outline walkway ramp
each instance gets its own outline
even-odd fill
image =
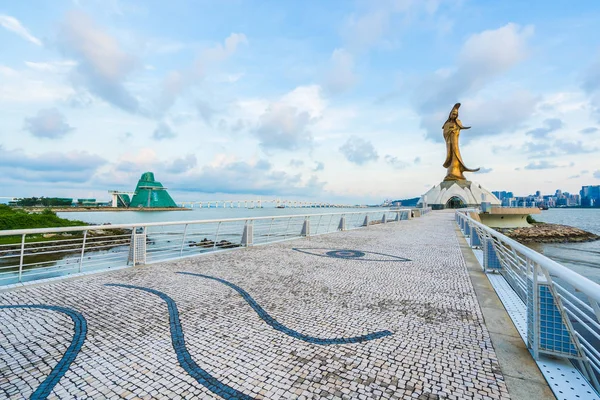
[[[419,219],[208,255],[35,286],[0,293],[0,307],[0,397],[21,398],[47,395],[51,398],[300,398],[391,399],[408,398],[431,399],[506,399],[510,398],[457,238],[453,212],[436,212]],[[13,307],[32,304],[50,306],[46,308]]]

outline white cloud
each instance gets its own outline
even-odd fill
[[[376,161],[379,157],[372,143],[364,139],[354,136],[352,136],[339,148],[340,152],[345,156],[348,161],[358,165],[363,165],[370,161]]]
[[[68,72],[77,65],[77,62],[72,60],[67,60],[63,61],[37,62],[25,61],[26,66],[34,70],[42,72],[59,73],[63,73]]]
[[[457,65],[455,69],[439,71],[425,78],[416,91],[416,110],[422,117],[421,126],[426,129],[427,138],[437,141],[441,140],[440,129],[454,103],[458,102],[467,103],[464,97],[473,96],[527,57],[529,50],[526,42],[533,32],[533,27],[521,27],[515,24],[510,23],[495,30],[487,30],[469,37],[458,54]],[[486,114],[486,119],[478,121],[488,133],[496,133],[513,128],[531,116],[539,99],[524,91],[512,93],[502,99],[497,97],[490,100],[478,100],[479,106],[485,113],[473,114],[473,116]],[[510,111],[512,115],[502,115],[503,111]]]
[[[328,91],[334,94],[342,93],[352,87],[357,82],[357,77],[354,72],[354,60],[352,54],[343,49],[335,49],[331,57],[330,64],[330,68],[326,76],[324,84]]]
[[[312,146],[313,140],[313,134],[307,129],[321,117],[326,106],[321,94],[321,88],[315,85],[299,87],[283,96],[280,100],[270,104],[264,113],[260,116],[257,127],[253,131],[254,135],[259,139],[260,145],[263,149],[268,150],[272,149],[293,150]]]
[[[171,139],[177,136],[175,132],[173,130],[167,123],[163,122],[159,122],[156,128],[153,133],[152,137],[156,140]]]
[[[87,15],[78,11],[73,11],[68,13],[61,25],[58,42],[64,53],[74,58],[79,63],[72,73],[72,80],[75,85],[84,87],[97,96],[109,103],[129,112],[139,112],[139,101],[127,90],[124,84],[129,75],[140,66],[138,60],[132,55],[123,50],[115,38],[107,33],[101,28]]]
[[[55,108],[43,109],[39,111],[35,117],[25,118],[25,129],[35,136],[40,138],[55,139],[61,138],[74,129],[74,128],[67,123],[64,116]]]
[[[204,50],[192,66],[177,70],[170,71],[164,79],[160,96],[157,103],[157,111],[158,115],[162,115],[172,107],[180,96],[187,90],[201,83],[205,76],[207,67],[223,62],[234,54],[239,46],[248,42],[245,35],[240,33],[233,33],[225,39],[223,44],[218,43],[214,46]]]
[[[0,15],[0,25],[6,29],[15,33],[23,38],[28,41],[39,46],[42,46],[42,42],[37,38],[30,33],[16,18],[6,15]]]

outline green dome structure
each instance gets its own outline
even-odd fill
[[[140,180],[139,180],[133,197],[129,205],[130,208],[174,208],[178,206],[160,182],[155,181],[154,174],[153,172],[144,172],[141,176]]]

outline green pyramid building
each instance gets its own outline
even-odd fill
[[[160,182],[155,181],[154,174],[153,172],[144,172],[138,182],[138,183],[133,197],[129,206],[131,208],[154,208],[159,207],[164,208],[173,207],[177,207],[177,205]]]

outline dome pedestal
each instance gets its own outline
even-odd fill
[[[480,207],[483,202],[489,203],[493,206],[500,206],[501,202],[498,198],[478,183],[464,180],[458,181],[444,181],[435,186],[422,196],[418,204],[420,204],[425,207],[430,207],[434,210],[439,210],[449,208],[476,207]]]

